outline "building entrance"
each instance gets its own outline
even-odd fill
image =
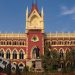
[[[34,47],[36,48],[33,48],[32,54],[32,58],[35,59],[41,58],[40,57],[40,49],[38,47]]]

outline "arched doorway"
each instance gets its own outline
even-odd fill
[[[32,58],[36,59],[40,57],[40,49],[38,47],[34,47],[32,51]]]
[[[19,67],[20,71],[23,71],[25,66],[24,63],[19,63]]]
[[[11,64],[11,71],[14,72],[16,71],[16,64],[18,63],[14,62]]]

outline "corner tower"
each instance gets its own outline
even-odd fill
[[[28,39],[28,47],[27,45],[28,49],[28,58],[32,58],[30,59],[34,58],[32,59],[36,58],[34,59],[39,58],[40,58],[40,56],[44,54],[44,16],[43,7],[40,13],[39,11],[36,3],[34,3],[33,2],[32,7],[30,12],[28,12],[28,8],[27,6],[26,15],[26,31]]]

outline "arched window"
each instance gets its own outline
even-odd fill
[[[57,43],[56,39],[55,41],[54,39],[52,42],[52,45],[56,45]]]
[[[73,41],[75,40],[71,40],[71,44],[73,45]]]
[[[0,52],[0,57],[4,57],[4,53],[2,49]]]
[[[24,45],[24,41],[21,41],[21,44]]]
[[[7,45],[11,45],[11,41],[7,41]]]
[[[12,45],[12,42],[10,40],[9,44]]]
[[[15,49],[13,52],[13,59],[17,59],[17,53]]]
[[[63,50],[61,49],[59,53],[60,58],[63,58],[64,56]]]
[[[69,45],[69,40],[65,40],[64,43],[64,45]]]
[[[9,42],[7,40],[7,45],[9,45]]]
[[[1,41],[1,45],[3,45],[3,41]]]
[[[10,59],[10,52],[11,51],[7,50],[6,55],[6,59]]]
[[[3,41],[3,42],[5,46],[5,41]]]
[[[63,45],[63,40],[58,40],[58,45]]]
[[[16,41],[13,41],[13,45],[17,45]]]
[[[19,54],[19,59],[24,59],[24,54],[22,50],[21,50]]]
[[[22,45],[20,40],[19,44]]]

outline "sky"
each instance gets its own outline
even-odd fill
[[[37,0],[37,4],[40,12],[42,7],[44,8],[44,22],[45,22],[44,24],[45,28],[45,32],[75,32],[75,0]],[[29,11],[30,11],[32,4],[34,1],[35,0],[0,0],[0,32],[5,33],[12,33],[10,32],[16,33],[25,32],[26,18],[25,20],[26,16],[26,9],[28,5]]]

